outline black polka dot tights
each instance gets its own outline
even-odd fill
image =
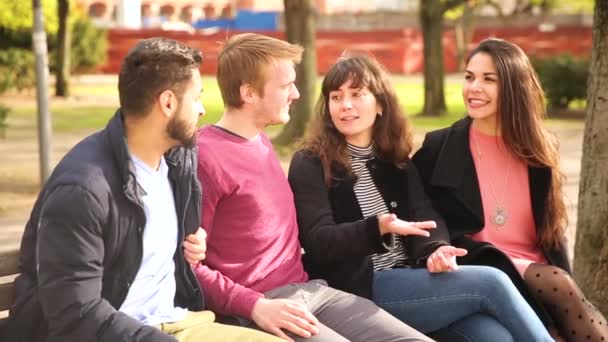
[[[584,296],[582,292],[573,279],[566,271],[554,266],[534,263],[529,266],[524,275],[524,280],[529,288],[545,307],[556,323],[560,336],[555,340],[573,341],[608,342],[608,326],[605,318]]]

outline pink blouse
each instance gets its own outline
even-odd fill
[[[546,259],[541,250],[537,245],[537,239],[536,228],[533,216],[529,187],[528,168],[525,163],[515,158],[507,149],[501,137],[487,135],[471,127],[470,132],[470,148],[477,173],[484,212],[485,225],[481,231],[470,236],[475,241],[483,241],[490,242],[509,256],[522,277],[530,263],[547,263]]]

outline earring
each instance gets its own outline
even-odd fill
[[[378,116],[382,116],[382,112],[380,110],[377,114]]]

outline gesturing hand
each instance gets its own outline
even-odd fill
[[[191,266],[195,266],[197,264],[205,258],[206,246],[206,239],[207,235],[205,230],[199,227],[196,233],[188,235],[185,239],[183,244],[184,250],[184,256],[186,260]]]
[[[456,257],[465,256],[468,250],[445,245],[438,248],[433,252],[427,260],[427,268],[430,272],[434,273],[438,273],[448,271],[456,270],[458,267],[456,260]]]
[[[284,329],[304,338],[308,338],[319,333],[318,321],[314,315],[311,314],[305,306],[295,301],[287,299],[273,299],[259,298],[255,304],[252,313],[252,318],[258,327],[283,339],[293,342],[281,329]]]
[[[426,230],[436,228],[436,221],[407,222],[397,218],[395,214],[383,214],[378,217],[379,227],[381,235],[389,233],[392,233],[405,236],[408,235],[415,235],[427,237],[431,234]]]

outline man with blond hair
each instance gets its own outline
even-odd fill
[[[150,38],[137,43],[123,61],[118,78],[120,106],[105,128],[81,141],[59,163],[40,193],[25,229],[21,245],[21,273],[16,281],[16,301],[11,309],[7,336],[0,339],[15,342],[80,342],[84,341],[119,342],[278,341],[277,337],[255,330],[217,324],[211,311],[203,311],[202,291],[188,262],[195,264],[204,258],[204,231],[199,229],[201,191],[196,176],[196,151],[197,121],[204,111],[200,101],[202,86],[199,69],[202,58],[201,52],[174,40],[162,38]]]
[[[194,270],[205,291],[206,302],[212,310],[227,316],[236,316],[242,325],[257,327],[287,340],[328,341],[430,341],[426,337],[385,312],[368,300],[330,288],[323,280],[310,280],[302,265],[295,209],[292,192],[269,139],[263,132],[268,125],[286,123],[289,119],[289,105],[300,96],[294,84],[296,74],[293,66],[301,61],[302,47],[258,34],[243,34],[231,37],[219,55],[217,78],[226,109],[220,120],[214,125],[202,128],[199,132],[198,176],[205,192],[202,205],[203,217],[202,224],[208,235],[206,261]]]

